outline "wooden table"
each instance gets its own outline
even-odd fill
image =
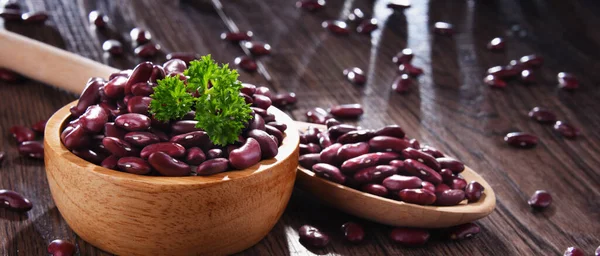
[[[259,59],[260,72],[255,74],[241,73],[241,81],[267,86],[277,92],[294,91],[300,100],[289,112],[296,120],[305,120],[304,113],[312,107],[327,107],[342,103],[362,103],[366,112],[356,123],[368,129],[395,123],[404,127],[408,135],[457,157],[479,172],[495,189],[498,198],[496,212],[477,222],[483,231],[472,239],[452,243],[435,238],[426,247],[408,248],[393,244],[388,238],[389,227],[357,219],[321,204],[314,198],[296,189],[284,215],[269,235],[258,244],[239,254],[246,255],[300,255],[311,254],[372,255],[560,255],[568,246],[578,246],[591,255],[600,243],[600,92],[600,64],[599,4],[594,1],[473,0],[469,1],[418,0],[406,11],[393,13],[385,7],[386,0],[328,1],[326,8],[316,13],[309,13],[296,9],[293,0],[243,1],[224,1],[223,11],[231,23],[224,23],[209,1],[90,1],[27,0],[22,2],[26,9],[50,11],[51,19],[43,26],[5,24],[8,29],[118,68],[129,68],[141,60],[132,56],[128,33],[135,26],[148,28],[165,51],[193,51],[203,54],[211,53],[217,61],[230,63],[243,52],[238,46],[219,40],[220,33],[235,25],[242,30],[253,30],[256,39],[270,43],[274,54]],[[0,255],[45,255],[46,247],[51,240],[59,238],[75,241],[80,255],[107,255],[79,238],[70,230],[52,201],[42,162],[18,156],[14,140],[7,133],[11,125],[29,125],[50,115],[77,96],[33,81],[20,84],[0,83],[0,131],[0,148],[9,154],[0,168],[0,188],[20,191],[34,202],[34,208],[24,215],[0,209]],[[540,83],[528,86],[512,81],[506,89],[493,89],[481,83],[487,68],[508,63],[512,59],[532,53],[545,57],[543,68],[534,71]],[[371,37],[354,33],[348,36],[336,36],[321,28],[322,20],[343,18],[356,6],[379,19],[381,29],[374,32]],[[410,93],[403,95],[392,92],[389,86],[398,73],[390,58],[406,46],[412,48],[416,55],[414,63],[425,71]],[[125,43],[128,54],[120,58],[109,57],[102,52],[101,45],[108,36],[89,28],[86,15],[93,9],[103,10],[111,19],[114,33],[109,35]],[[541,125],[527,117],[527,111],[536,106],[545,106],[556,112],[560,119],[571,122],[580,128],[583,135],[575,140],[566,140],[554,132],[551,125]],[[298,242],[297,229],[304,224],[315,225],[331,235],[331,244],[322,250],[309,250]],[[538,135],[541,143],[534,149],[522,150],[509,147],[503,141],[504,134],[522,130]],[[359,246],[344,242],[339,230],[340,224],[350,220],[364,223],[369,238]],[[532,211],[527,204],[528,197],[537,189],[549,190],[555,198],[552,207],[540,212]],[[573,93],[557,89],[556,74],[561,71],[572,72],[580,78],[581,88]],[[368,73],[367,85],[355,86],[345,80],[340,71],[351,66],[359,66]],[[437,36],[429,31],[435,21],[453,22],[457,33],[452,37]],[[498,35],[507,39],[507,49],[501,53],[493,53],[485,49],[486,43]]]

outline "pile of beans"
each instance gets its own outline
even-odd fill
[[[415,204],[446,206],[458,205],[466,199],[468,203],[478,202],[485,187],[474,181],[469,183],[459,174],[465,170],[464,164],[453,158],[446,156],[436,149],[429,146],[421,146],[417,140],[407,138],[403,129],[396,125],[385,126],[377,130],[364,129],[350,125],[340,123],[334,119],[330,119],[326,122],[328,129],[323,131],[315,127],[309,127],[307,131],[301,134],[300,155],[300,165],[314,172],[319,177],[360,190],[367,193]]]
[[[188,67],[183,60],[173,59],[160,66],[147,61],[138,65],[132,70],[126,70],[110,75],[108,82],[101,78],[93,78],[89,80],[77,104],[70,109],[72,120],[65,127],[61,134],[62,143],[76,155],[90,162],[114,170],[143,175],[183,176],[196,175],[210,175],[233,169],[244,169],[256,164],[262,159],[269,159],[277,155],[279,146],[282,142],[286,125],[275,120],[275,116],[266,110],[272,105],[271,94],[268,88],[244,83],[240,93],[248,103],[252,104],[253,116],[241,134],[237,143],[221,147],[213,145],[207,133],[196,127],[197,121],[193,120],[195,115],[193,111],[184,116],[182,120],[163,122],[156,120],[148,111],[152,93],[157,81],[167,76],[175,76],[185,81],[188,79],[182,72]]]

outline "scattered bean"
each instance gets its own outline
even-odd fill
[[[296,2],[296,7],[299,8],[306,10],[311,12],[316,11],[324,7],[326,3],[325,0],[300,0]]]
[[[271,47],[269,44],[261,42],[255,41],[245,41],[244,43],[243,41],[243,46],[247,48],[253,56],[258,56],[269,55],[271,52]]]
[[[52,254],[52,256],[71,256],[75,254],[76,248],[74,244],[68,241],[64,240],[56,239],[58,240],[54,240],[48,245],[47,249],[48,253]]]
[[[574,126],[566,122],[562,121],[557,121],[554,125],[554,130],[559,133],[563,136],[568,139],[573,139],[579,136],[580,135],[580,131]]]
[[[390,239],[395,242],[402,245],[409,246],[421,246],[425,244],[429,240],[430,236],[429,232],[425,229],[415,228],[401,227],[403,228],[395,228],[391,231],[390,235]]]
[[[350,242],[355,243],[359,243],[363,241],[365,236],[365,232],[363,227],[360,225],[356,223],[352,222],[347,222],[347,223],[342,224],[341,229],[344,234],[345,239]]]
[[[350,32],[348,28],[348,26],[344,21],[334,20],[328,20],[321,23],[322,27],[328,30],[334,34],[341,35],[348,35]]]
[[[251,31],[241,31],[237,32],[223,32],[220,36],[221,39],[227,41],[237,43],[241,41],[247,41],[251,40],[253,36],[253,32]]]
[[[523,148],[531,148],[536,146],[538,142],[538,137],[534,135],[522,132],[510,132],[512,133],[509,133],[504,137],[504,141],[510,145],[514,147]]]
[[[88,17],[89,23],[94,25],[98,28],[105,28],[110,21],[108,17],[101,12],[96,10],[89,12]]]
[[[299,237],[300,237],[299,241],[303,244],[314,247],[318,248],[322,248],[326,246],[329,242],[329,236],[328,236],[315,227],[308,225],[304,225],[302,226],[301,226],[298,232],[299,232]]]
[[[359,104],[342,104],[344,105],[339,105],[335,106],[330,109],[330,113],[336,117],[343,118],[357,118],[363,114],[363,110],[361,105]]]
[[[33,206],[31,202],[26,198],[22,195],[14,191],[10,190],[0,189],[0,208],[5,208],[9,210],[20,212],[25,212],[30,210]]]
[[[544,190],[537,190],[528,201],[528,204],[532,207],[536,209],[542,209],[548,207],[552,202],[552,197],[550,193]]]

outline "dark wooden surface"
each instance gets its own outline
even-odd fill
[[[403,13],[393,13],[385,8],[386,0],[328,1],[327,7],[318,13],[307,13],[294,8],[294,0],[242,1],[225,1],[223,10],[232,23],[226,25],[209,2],[196,0],[182,1],[91,1],[28,0],[20,2],[29,10],[48,10],[52,15],[46,26],[33,26],[6,24],[6,28],[118,68],[130,68],[139,60],[130,54],[120,58],[111,58],[102,53],[101,42],[108,37],[116,38],[129,45],[128,31],[135,26],[148,28],[165,51],[195,51],[202,54],[210,53],[220,62],[230,62],[243,52],[238,46],[221,41],[218,34],[233,26],[254,31],[256,39],[270,43],[274,54],[260,59],[261,72],[256,74],[241,73],[241,81],[267,86],[277,92],[294,91],[300,102],[288,111],[296,120],[304,120],[304,113],[313,106],[327,107],[341,103],[362,103],[366,112],[356,123],[371,128],[394,123],[403,126],[409,135],[461,159],[485,178],[494,188],[498,198],[496,210],[488,217],[477,222],[483,231],[474,238],[459,242],[449,242],[435,237],[426,247],[408,248],[391,243],[387,236],[391,228],[355,218],[323,205],[297,188],[282,218],[267,237],[240,255],[299,255],[312,254],[372,255],[560,255],[569,246],[578,246],[590,255],[600,243],[600,71],[599,5],[596,1],[466,0],[419,0]],[[33,81],[20,84],[0,83],[0,131],[0,148],[9,154],[0,168],[0,188],[19,191],[34,202],[34,208],[24,215],[0,209],[0,255],[45,255],[46,247],[51,240],[59,238],[76,242],[79,255],[108,255],[77,237],[69,228],[52,202],[42,162],[18,156],[14,141],[6,132],[14,124],[28,125],[45,118],[77,96]],[[535,72],[541,83],[529,86],[513,83],[503,90],[492,89],[481,84],[486,68],[532,53],[545,57],[545,65]],[[349,36],[334,36],[320,27],[322,20],[343,18],[354,6],[379,19],[382,28],[370,37],[353,33]],[[404,47],[411,47],[416,53],[414,63],[426,71],[412,91],[404,96],[391,92],[390,85],[397,74],[390,58]],[[562,139],[547,125],[541,125],[528,119],[527,111],[535,106],[545,106],[555,111],[561,120],[569,121],[581,128],[583,136],[574,141]],[[298,242],[297,229],[304,224],[313,224],[331,235],[332,243],[323,250],[308,250]],[[539,136],[540,144],[532,150],[518,150],[504,145],[502,137],[511,131],[527,131]],[[366,225],[367,240],[359,246],[344,242],[338,227],[350,219]],[[87,13],[95,8],[106,12],[112,20],[113,32],[108,35],[92,30],[87,24]],[[554,198],[553,206],[542,212],[532,211],[525,201],[537,189],[549,190]],[[573,72],[581,79],[581,89],[571,93],[557,89],[555,76],[560,71]],[[341,77],[342,68],[361,66],[369,75],[365,86],[354,86]],[[453,38],[433,35],[429,29],[436,20],[454,23],[457,33]],[[505,36],[508,47],[504,53],[490,53],[484,45],[495,36]]]

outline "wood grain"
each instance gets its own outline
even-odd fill
[[[242,81],[269,86],[274,92],[295,91],[300,101],[289,111],[295,119],[304,120],[304,111],[316,106],[326,107],[342,103],[362,103],[366,114],[354,123],[369,128],[395,123],[403,126],[410,136],[457,157],[482,175],[494,189],[498,198],[496,211],[478,222],[483,231],[474,238],[459,242],[447,242],[437,236],[424,248],[407,248],[391,243],[388,238],[389,227],[358,219],[321,204],[309,194],[296,189],[284,214],[267,237],[240,255],[304,255],[309,254],[362,255],[560,255],[569,246],[578,246],[590,254],[600,243],[600,168],[600,119],[599,104],[600,64],[599,4],[595,1],[530,1],[514,0],[458,1],[430,0],[412,1],[412,7],[403,13],[389,13],[381,0],[327,1],[327,7],[315,14],[296,10],[293,0],[269,1],[223,1],[224,12],[241,30],[252,29],[257,39],[272,44],[274,54],[258,59],[267,73],[255,74],[241,73]],[[208,0],[89,1],[27,0],[20,2],[30,10],[48,10],[53,14],[46,26],[3,24],[8,29],[117,68],[128,68],[141,60],[131,55],[115,58],[104,55],[100,48],[102,41],[110,37],[121,40],[130,52],[129,30],[135,26],[147,27],[166,51],[195,51],[202,54],[211,53],[218,61],[232,63],[234,58],[244,52],[236,45],[223,42],[217,36],[227,28]],[[8,153],[7,161],[0,166],[0,187],[20,191],[34,202],[34,208],[24,216],[0,209],[0,255],[44,255],[46,246],[52,239],[61,238],[76,242],[79,255],[111,255],[90,245],[74,234],[61,217],[52,200],[41,162],[19,157],[13,139],[6,135],[0,137],[0,148]],[[0,83],[0,130],[5,131],[14,124],[28,125],[46,118],[76,96],[31,80],[21,84]],[[492,90],[481,82],[486,69],[532,53],[545,57],[544,67],[534,71],[540,82],[536,85],[525,86],[513,81],[505,90]],[[381,20],[382,30],[373,38],[353,33],[347,37],[333,36],[319,26],[323,20],[340,18],[355,6]],[[414,64],[426,70],[409,94],[397,95],[389,87],[397,74],[390,58],[404,47],[411,47],[416,53]],[[533,122],[526,116],[529,109],[539,105],[551,108],[562,119],[573,123],[581,129],[583,136],[573,141],[563,139],[548,126]],[[316,225],[333,238],[331,244],[323,250],[307,249],[298,242],[297,228],[305,224]],[[501,139],[506,133],[518,130],[535,133],[542,142],[533,150],[519,150],[506,146]],[[367,240],[358,246],[345,243],[339,231],[340,224],[351,220],[365,224]],[[536,189],[548,189],[554,197],[554,204],[544,212],[531,211],[526,201]],[[113,26],[111,33],[92,30],[87,23],[87,12],[98,8],[110,16]],[[561,71],[574,72],[581,80],[581,90],[571,93],[556,89],[556,74]],[[368,83],[363,87],[350,84],[341,75],[342,68],[359,66],[368,72]],[[438,37],[430,32],[430,26],[441,19],[456,25],[457,34],[453,37]],[[504,36],[508,47],[504,53],[490,53],[484,45],[495,36]],[[162,55],[152,61],[162,61]]]

